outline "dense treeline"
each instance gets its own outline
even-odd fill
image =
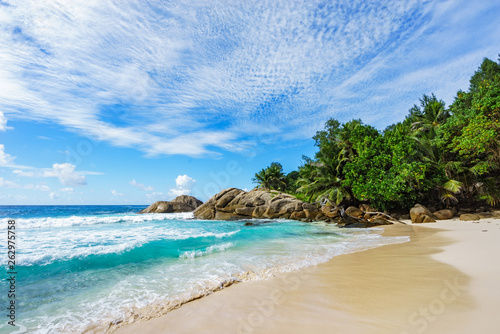
[[[432,94],[421,98],[419,104],[412,107],[404,120],[388,127],[382,132],[356,119],[343,124],[334,119],[327,120],[324,130],[317,132],[313,139],[318,150],[313,158],[303,157],[304,164],[286,176],[280,163],[275,163],[255,174],[254,182],[259,186],[285,191],[310,202],[320,201],[324,197],[343,205],[370,203],[381,210],[409,208],[418,202],[442,206],[472,206],[480,203],[495,206],[500,203],[500,58],[498,63],[486,58],[471,78],[468,91],[458,91],[455,101],[446,109],[444,102]]]

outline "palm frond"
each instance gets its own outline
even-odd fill
[[[462,188],[463,184],[463,183],[457,180],[448,180],[443,186],[444,189],[451,193],[455,194],[459,193]]]

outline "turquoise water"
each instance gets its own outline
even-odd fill
[[[269,222],[253,220],[254,226],[245,226],[243,221],[205,221],[192,219],[192,213],[174,214],[134,214],[144,206],[40,206],[34,207],[4,206],[0,208],[1,230],[4,235],[0,253],[6,254],[7,219],[16,219],[17,237],[17,323],[21,327],[11,328],[4,319],[0,325],[0,333],[9,333],[16,329],[21,333],[55,333],[104,332],[108,327],[121,322],[135,321],[152,314],[165,313],[169,308],[218,289],[226,282],[264,279],[286,272],[327,261],[336,255],[376,247],[384,244],[407,241],[399,237],[382,237],[377,229],[364,229],[348,230],[322,223],[307,223],[285,220]],[[2,280],[1,307],[7,305],[6,256],[4,254]]]

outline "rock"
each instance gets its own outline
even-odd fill
[[[154,203],[148,207],[140,211],[139,213],[166,213],[189,212],[193,211],[204,203],[192,196],[182,195],[177,197],[171,201],[158,201]]]
[[[431,223],[436,222],[436,220],[427,215],[424,215],[424,221],[423,219],[422,223]]]
[[[355,207],[350,207],[340,216],[339,209],[334,209],[333,206],[326,205],[320,210],[316,204],[304,202],[290,195],[275,191],[259,189],[254,189],[248,192],[235,188],[228,188],[215,195],[202,205],[197,208],[194,212],[195,217],[199,219],[232,220],[244,220],[249,218],[264,219],[268,218],[275,219],[279,218],[284,219],[291,219],[306,222],[321,220],[329,222],[336,223],[341,227],[369,227],[390,224],[392,224],[382,217],[375,217],[369,220],[362,218],[365,212]],[[253,226],[253,222],[246,222],[246,226]]]
[[[493,213],[491,212],[480,212],[476,214],[482,219],[487,218],[493,218]]]
[[[454,216],[454,212],[452,210],[446,209],[442,209],[444,210],[441,210],[434,212],[434,216],[438,219],[441,220],[450,219]]]
[[[296,220],[300,220],[306,218],[306,213],[303,211],[296,211],[298,212],[294,212],[290,215],[290,219]]]
[[[387,220],[383,218],[377,218],[372,221],[367,220],[363,218],[359,218],[351,216],[345,214],[337,221],[337,225],[340,227],[351,228],[366,228],[378,226],[383,225],[388,225],[393,224]]]
[[[351,216],[356,217],[360,217],[364,216],[364,212],[357,208],[353,206],[349,206],[345,211],[345,213]]]
[[[196,218],[203,219],[217,219],[224,220],[243,219],[251,217],[259,219],[268,218],[280,218],[300,220],[303,219],[310,220],[315,220],[321,215],[317,205],[304,202],[290,195],[275,191],[256,189],[248,192],[235,188],[230,188],[222,191],[211,198],[207,202],[196,209],[194,213]],[[323,213],[320,217],[326,217]]]
[[[468,213],[464,214],[461,214],[460,216],[460,220],[465,221],[472,221],[479,220],[481,219],[479,215]]]
[[[242,192],[243,192],[243,190],[235,188],[231,188],[224,190],[216,195],[216,201],[215,206],[219,208],[223,208],[229,203],[238,195]]]
[[[460,208],[460,211],[458,211],[462,214],[463,213],[475,213],[476,209],[472,208]]]
[[[290,219],[297,220],[303,219],[306,218],[306,215],[304,211],[300,211],[298,212],[294,212],[290,215]]]
[[[183,203],[191,207],[196,208],[203,204],[204,203],[193,196],[185,195],[179,195],[181,196],[177,196],[174,200],[170,201],[173,203]]]
[[[339,209],[337,208],[332,208],[334,207],[330,205],[326,205],[322,207],[321,211],[326,217],[330,218],[334,218],[340,216]]]
[[[296,200],[291,198],[275,197],[277,198],[273,198],[266,211],[264,215],[270,218],[275,218],[283,216],[285,213],[289,213],[289,214],[295,211],[295,204]]]
[[[264,224],[273,222],[270,220],[266,220],[268,221],[246,221],[244,224],[244,226],[258,226]]]
[[[404,214],[402,215],[401,215],[399,219],[405,220],[407,219],[411,219],[410,214]]]
[[[249,217],[244,217],[235,213],[231,213],[218,211],[219,212],[215,212],[215,216],[214,219],[217,220],[236,220],[244,218],[248,218]]]
[[[208,220],[215,219],[215,209],[212,207],[206,207],[200,210],[194,210],[197,211],[196,218],[199,219]]]
[[[359,209],[365,213],[368,212],[373,212],[377,211],[376,209],[372,207],[368,204],[360,204],[359,207]]]
[[[237,208],[235,209],[235,213],[239,215],[252,216],[253,213],[255,209],[254,207],[240,207],[242,208]]]
[[[435,217],[431,212],[431,211],[424,206],[419,204],[416,204],[410,211],[410,216],[412,223],[413,223],[417,224],[427,222],[435,222]]]
[[[266,212],[267,208],[265,205],[262,205],[255,208],[252,214],[252,217],[255,218],[264,217],[264,213]]]

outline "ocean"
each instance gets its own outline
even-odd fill
[[[339,229],[334,225],[321,222],[307,223],[288,220],[206,221],[193,219],[192,213],[150,214],[136,214],[143,206],[0,206],[2,268],[0,299],[1,318],[0,333],[103,333],[119,324],[136,321],[164,313],[194,298],[212,293],[232,283],[258,279],[267,279],[276,275],[325,262],[338,255],[372,248],[387,244],[409,241],[406,237],[387,237],[381,235],[382,229]],[[15,220],[16,280],[15,284],[16,328],[8,325],[9,286],[7,229],[9,220]]]

